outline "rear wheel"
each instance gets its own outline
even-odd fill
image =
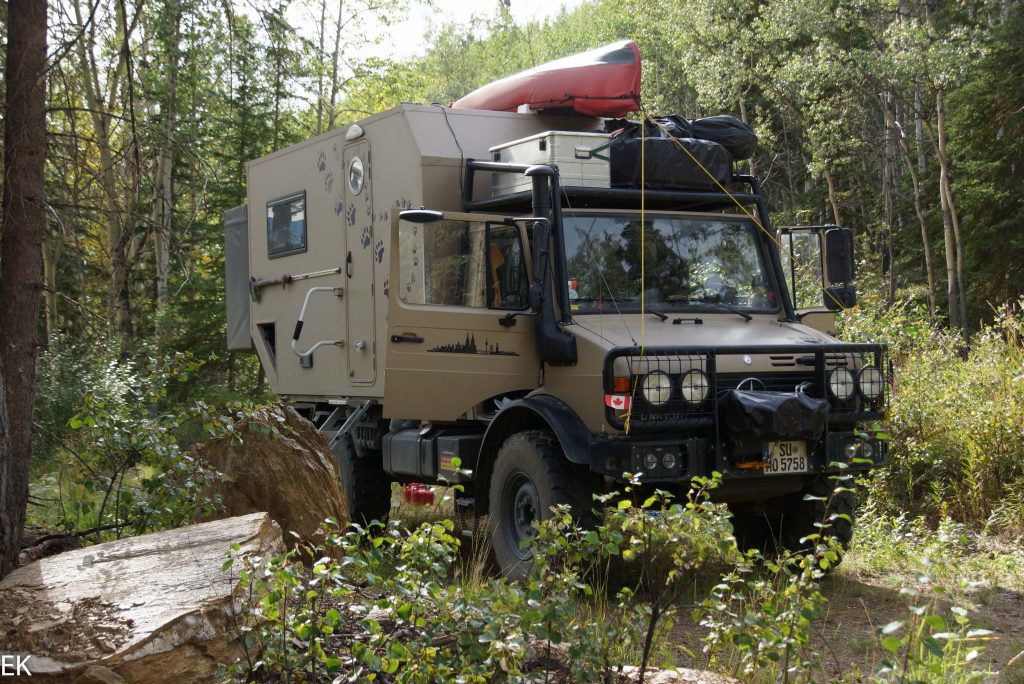
[[[348,504],[350,521],[363,525],[375,520],[386,522],[389,516],[391,505],[391,479],[384,471],[379,457],[372,453],[361,458],[357,456],[351,436],[345,435],[335,444],[334,449],[338,464],[341,483]]]
[[[503,576],[519,580],[525,579],[531,571],[533,556],[528,546],[535,534],[534,522],[550,518],[552,505],[569,504],[575,516],[584,523],[594,520],[591,511],[594,478],[589,471],[584,472],[567,461],[552,436],[546,432],[532,431],[513,435],[505,441],[498,453],[489,487],[489,526],[495,559]]]

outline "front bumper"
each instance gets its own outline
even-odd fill
[[[605,417],[609,425],[624,434],[601,434],[591,445],[591,469],[610,477],[620,479],[624,472],[641,473],[645,482],[682,482],[717,471],[730,480],[760,480],[782,482],[784,475],[769,474],[766,444],[796,438],[783,435],[761,436],[734,433],[723,418],[725,398],[735,387],[756,387],[768,392],[799,392],[828,402],[827,420],[819,438],[802,440],[807,458],[797,475],[813,475],[841,470],[864,470],[884,464],[888,455],[887,443],[876,432],[865,432],[857,426],[883,419],[887,396],[872,400],[856,391],[849,400],[839,401],[826,390],[828,373],[839,365],[853,371],[871,365],[885,373],[884,345],[824,343],[793,345],[756,345],[744,347],[699,347],[617,348],[608,353],[604,366],[605,395],[613,394],[624,373],[630,378],[629,409],[623,411],[608,404]],[[654,369],[667,373],[675,382],[693,368],[705,373],[710,383],[707,400],[698,405],[688,404],[677,390],[661,407],[645,403],[636,380]],[[738,356],[749,366],[756,356],[760,368],[770,367],[771,371],[736,373],[737,362],[724,359],[729,356]]]

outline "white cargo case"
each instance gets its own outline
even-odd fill
[[[606,188],[610,186],[609,151],[608,146],[610,135],[602,133],[548,131],[490,148],[492,161],[522,164],[546,164],[557,165],[562,185]],[[531,180],[525,176],[505,173],[494,173],[492,179],[492,196],[499,196],[531,189]]]

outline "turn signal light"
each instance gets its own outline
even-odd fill
[[[630,382],[630,377],[626,376],[616,376],[613,380],[613,391],[617,394],[627,394],[631,391]]]

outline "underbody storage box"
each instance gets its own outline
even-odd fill
[[[603,133],[569,132],[549,131],[490,148],[492,161],[521,164],[546,164],[558,166],[561,185],[608,188],[610,184],[609,153],[608,146],[610,135]],[[492,179],[492,196],[498,196],[532,189],[532,179],[520,174],[494,173]]]

